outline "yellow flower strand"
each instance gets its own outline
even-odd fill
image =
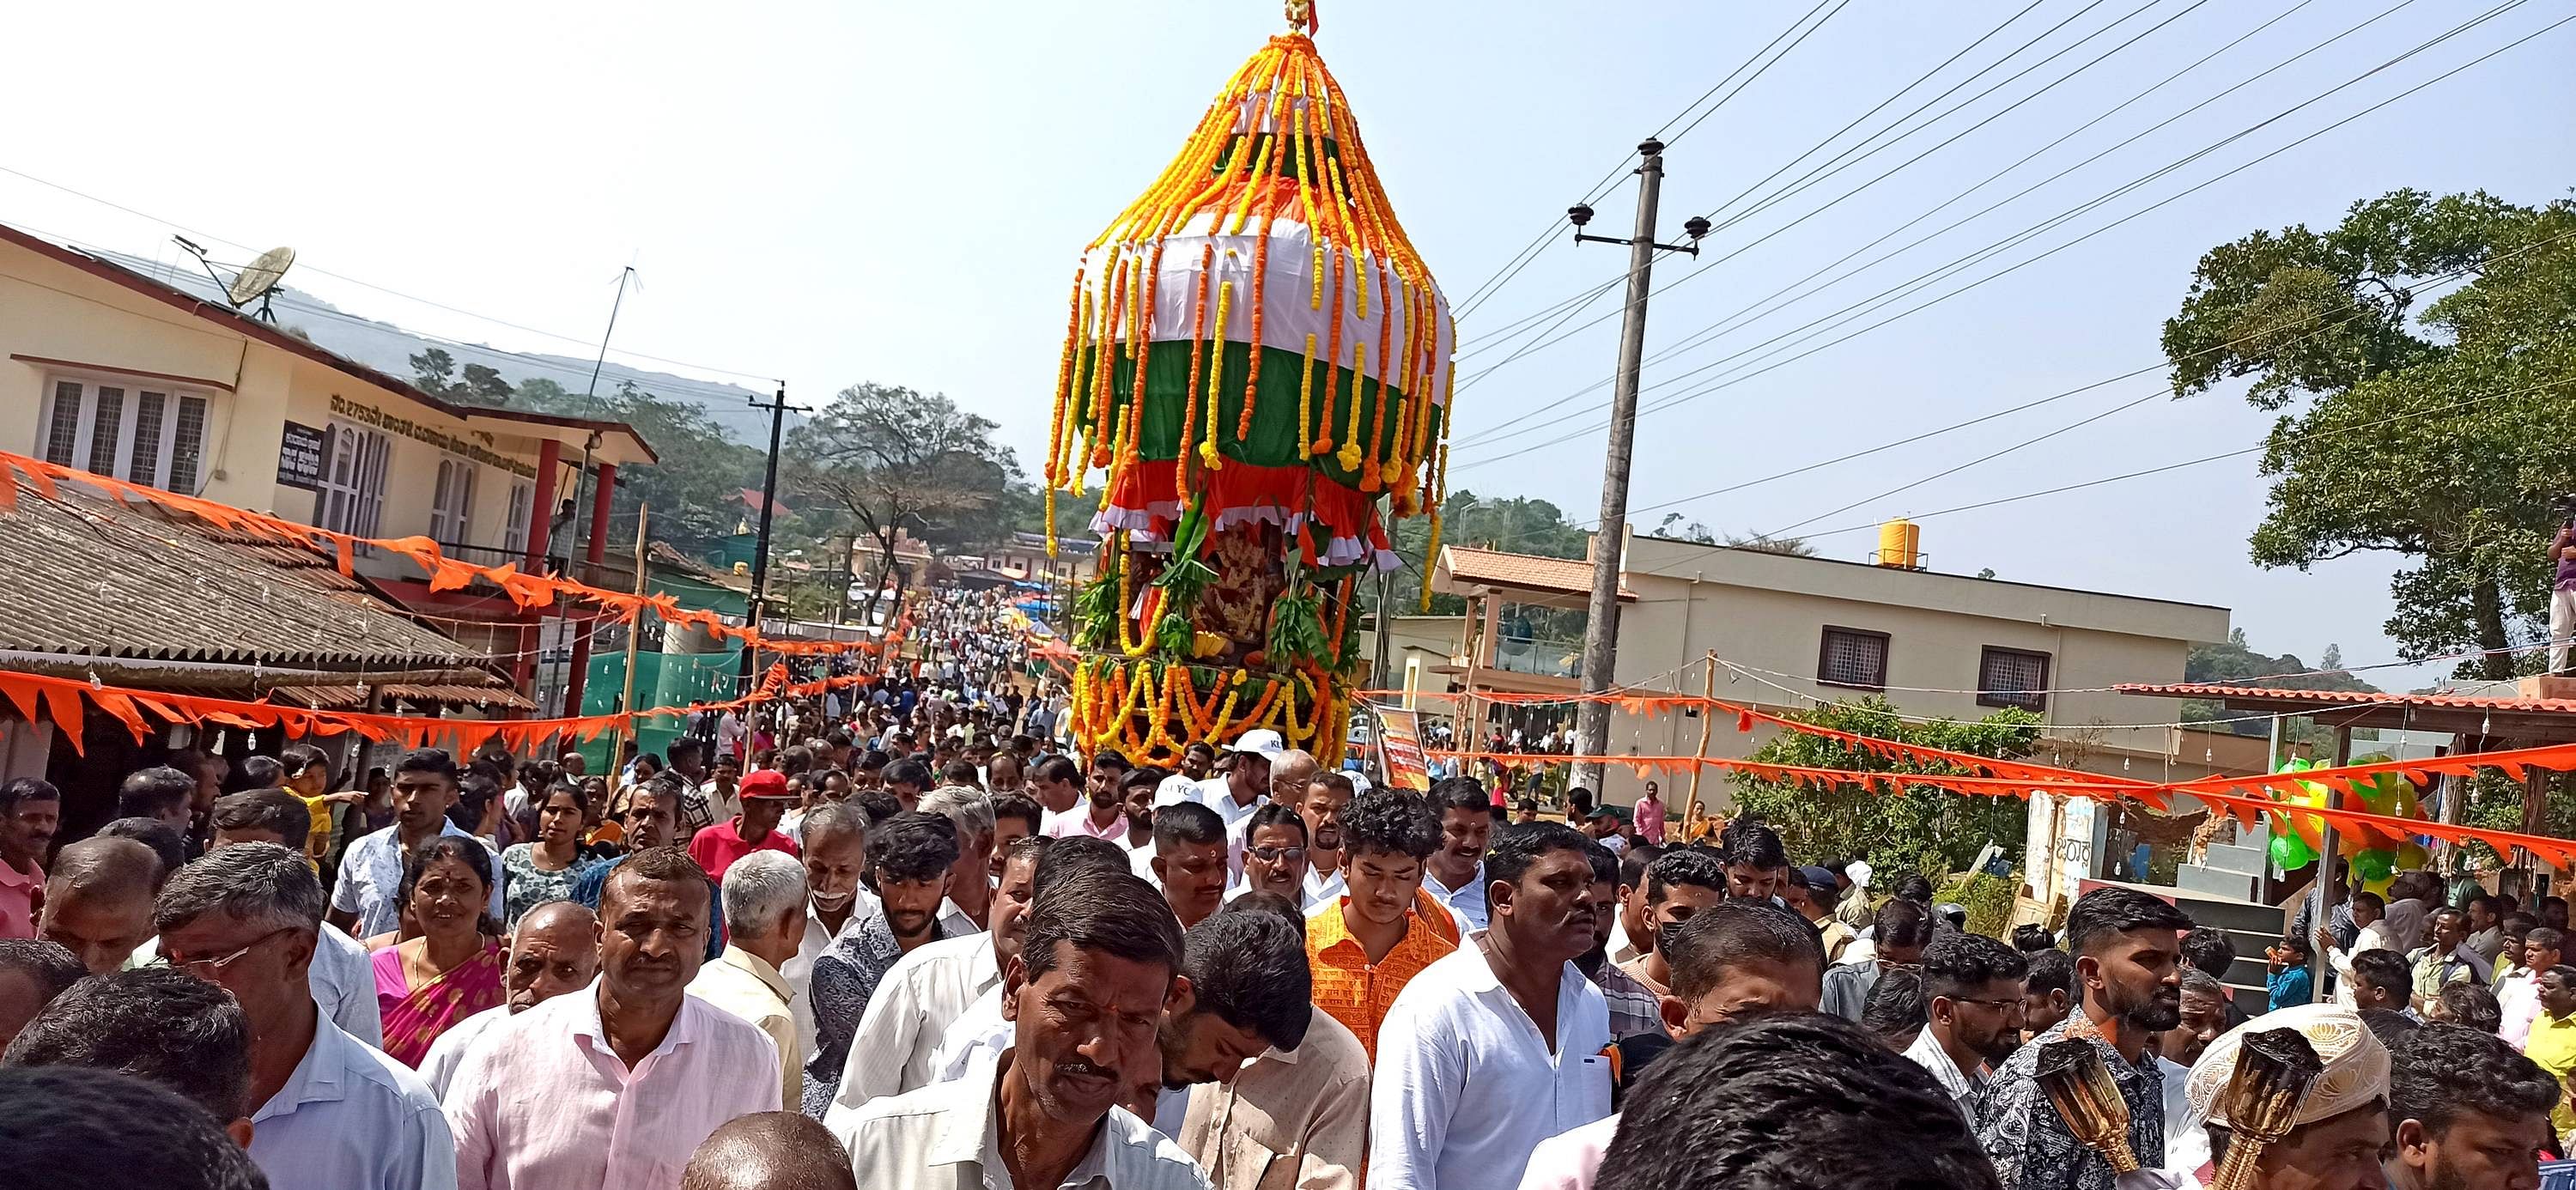
[[[1299,455],[1316,453],[1307,449],[1308,435],[1316,432],[1312,418],[1312,402],[1314,360],[1317,338],[1313,332],[1306,333],[1299,389],[1299,411],[1296,443]]]
[[[1219,470],[1224,466],[1217,442],[1221,433],[1220,410],[1220,380],[1224,362],[1225,332],[1229,312],[1232,280],[1219,283],[1216,321],[1210,329],[1208,348],[1211,357],[1208,368],[1205,400],[1207,435],[1197,447],[1201,461],[1208,470]]]
[[[1336,459],[1345,470],[1356,471],[1363,460],[1362,449],[1359,438],[1363,401],[1367,379],[1366,368],[1367,351],[1365,342],[1354,342],[1353,378],[1349,398],[1348,421]]]

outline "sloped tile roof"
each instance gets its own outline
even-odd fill
[[[311,547],[219,535],[191,518],[114,500],[74,483],[59,484],[49,498],[15,475],[15,509],[0,513],[0,571],[13,577],[0,585],[0,649],[110,657],[250,663],[358,672],[489,666],[490,658],[387,608],[362,583],[338,573],[332,559]]]
[[[2434,693],[2377,692],[2337,690],[2306,690],[2267,686],[2196,684],[2131,684],[2113,686],[2116,693],[2145,696],[2213,699],[2267,699],[2366,706],[2409,706],[2459,710],[2558,713],[2576,713],[2576,700]]]
[[[1468,547],[1443,546],[1442,562],[1453,582],[1509,587],[1566,594],[1587,594],[1592,590],[1593,566],[1589,560],[1553,558]],[[1634,601],[1637,595],[1623,583],[1618,596],[1623,600]]]

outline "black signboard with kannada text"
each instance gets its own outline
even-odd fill
[[[276,478],[276,484],[312,491],[319,488],[328,435],[324,429],[285,421]]]

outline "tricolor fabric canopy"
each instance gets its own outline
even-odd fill
[[[1371,501],[1385,491],[1401,517],[1428,503],[1452,380],[1455,330],[1446,301],[1394,214],[1337,84],[1304,34],[1275,37],[1236,72],[1167,170],[1087,248],[1075,280],[1048,477],[1052,486],[1078,485],[1088,470],[1105,469],[1107,491],[1093,527],[1148,542],[1169,540],[1187,504],[1200,497],[1212,532],[1260,521],[1300,536],[1320,566],[1398,566]]]

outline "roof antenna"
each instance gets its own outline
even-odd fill
[[[194,256],[231,306],[238,312],[255,300],[260,304],[255,316],[272,324],[276,322],[270,303],[275,289],[296,258],[295,249],[281,246],[262,253],[228,280],[218,273],[204,248],[183,236],[173,235],[173,240],[184,250]]]

